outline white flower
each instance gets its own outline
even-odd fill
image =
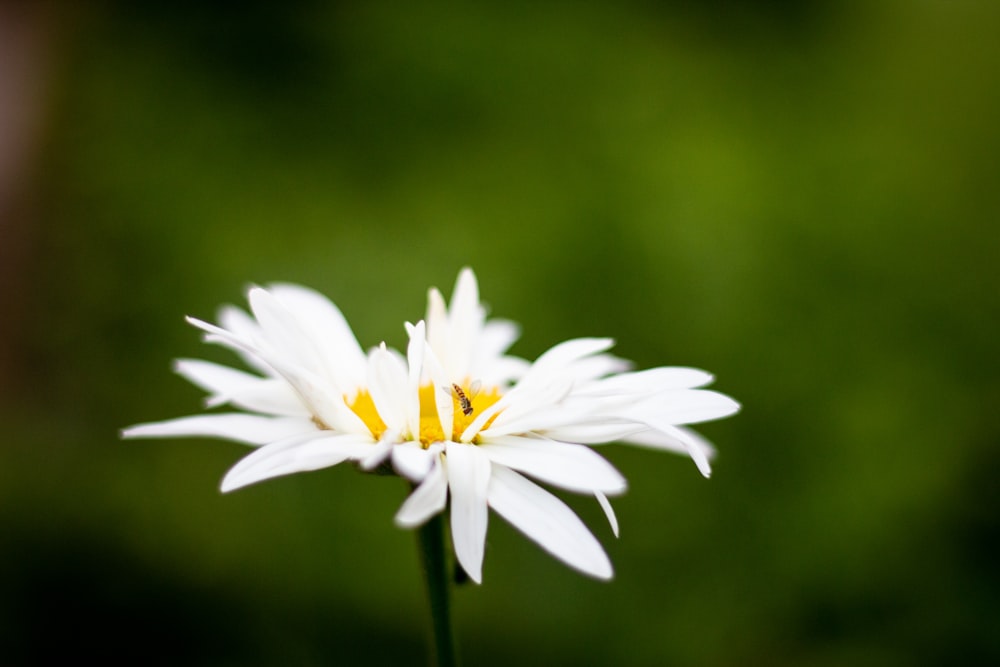
[[[528,478],[567,490],[596,496],[617,535],[617,523],[606,496],[624,493],[626,480],[588,445],[618,441],[687,453],[707,477],[712,446],[682,425],[724,417],[740,409],[730,397],[700,388],[713,380],[707,372],[686,368],[658,368],[630,373],[628,362],[606,353],[614,342],[604,338],[573,339],[552,347],[532,363],[504,354],[519,334],[514,323],[487,319],[472,270],[461,271],[449,308],[438,290],[431,289],[426,320],[406,325],[409,341],[405,356],[382,344],[365,355],[341,312],[321,294],[299,286],[283,284],[249,290],[252,315],[232,306],[222,308],[217,326],[189,317],[189,322],[205,331],[205,340],[234,349],[256,373],[249,373],[205,361],[179,360],[175,367],[182,376],[209,392],[208,407],[228,404],[240,411],[187,417],[124,429],[124,437],[208,436],[230,439],[259,447],[230,470],[221,483],[223,492],[276,476],[328,467],[350,459],[366,470],[387,465],[416,486],[395,516],[397,525],[417,527],[450,504],[451,532],[457,559],[471,578],[480,583],[489,507],[557,558],[587,574],[604,579],[612,577],[612,567],[600,543],[564,503]]]

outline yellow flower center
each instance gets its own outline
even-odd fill
[[[463,412],[461,402],[456,392],[450,392],[454,411],[452,433],[452,439],[456,441],[482,410],[497,402],[501,395],[497,387],[487,388],[472,396],[469,382],[460,385],[473,410],[467,415]],[[427,383],[419,389],[420,417],[420,430],[418,439],[424,448],[435,442],[444,442],[444,433],[437,412],[435,392],[444,390]],[[352,411],[359,416],[369,429],[376,440],[382,437],[387,427],[379,415],[370,393],[366,390],[360,390],[352,401],[346,401]],[[488,427],[495,415],[483,427]],[[478,435],[472,441],[478,443]]]

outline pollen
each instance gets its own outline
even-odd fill
[[[435,393],[442,390],[431,384],[426,384],[419,389],[420,415],[420,432],[412,439],[419,440],[424,448],[436,442],[444,442],[444,433],[437,412]],[[479,413],[498,401],[501,395],[496,387],[483,389],[470,398],[473,411],[468,415],[463,414],[458,397],[452,395],[453,409],[452,439],[456,441]],[[366,390],[361,390],[350,400],[345,399],[349,407],[367,426],[377,441],[388,428],[379,415],[370,393]],[[461,384],[468,397],[470,383]],[[483,428],[487,427],[494,419],[490,419]],[[473,442],[479,442],[477,437]]]
[[[387,427],[378,413],[375,405],[370,393],[366,390],[360,390],[351,402],[347,402],[350,408],[362,420],[372,433],[373,438],[377,440],[381,438]]]

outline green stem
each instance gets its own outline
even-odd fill
[[[442,514],[437,514],[423,525],[418,532],[418,538],[430,606],[434,637],[434,659],[432,663],[438,667],[456,667],[456,660],[450,619],[449,600],[449,580],[447,574],[447,561],[445,553],[444,530],[444,519]]]

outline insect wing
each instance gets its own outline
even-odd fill
[[[471,383],[469,390],[465,393],[470,401],[474,399],[479,393],[482,387],[482,384],[480,380],[476,380]]]

